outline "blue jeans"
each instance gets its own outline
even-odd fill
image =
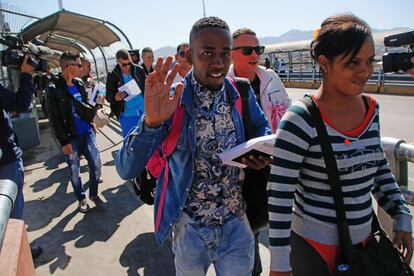
[[[124,139],[125,138],[131,129],[136,126],[140,118],[140,116],[124,116],[122,113],[119,119],[122,131],[122,135]]]
[[[22,219],[23,217],[24,199],[23,194],[23,190],[22,192],[24,181],[24,172],[23,163],[21,157],[19,159],[9,164],[0,167],[0,179],[7,179],[11,180],[17,184],[18,190],[13,210],[9,218]]]
[[[100,175],[101,169],[101,162],[99,153],[96,142],[96,137],[94,132],[91,130],[79,136],[78,138],[71,140],[72,150],[73,148],[73,153],[67,156],[67,163],[69,168],[70,180],[76,196],[79,201],[85,198],[85,194],[80,176],[80,154],[84,155],[88,163],[89,171],[89,197],[96,196],[98,192],[98,186]]]
[[[250,276],[252,272],[254,260],[254,237],[246,216],[241,219],[234,215],[230,215],[223,225],[207,227],[200,225],[183,212],[181,217],[177,223],[173,226],[173,240],[172,249],[175,255],[175,261],[176,275],[200,276],[205,275],[211,263],[213,263],[217,276],[231,275],[246,276]]]

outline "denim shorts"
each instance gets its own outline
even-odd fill
[[[177,223],[173,226],[173,238],[172,249],[175,255],[175,261],[176,275],[185,275],[192,276],[205,275],[210,265],[213,263],[217,276],[230,275],[251,275],[254,261],[254,237],[246,216],[240,218],[232,214],[222,225],[214,226],[202,226],[198,223],[190,218],[184,211],[181,217]]]

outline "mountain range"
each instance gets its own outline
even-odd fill
[[[304,40],[313,39],[313,31],[304,31],[293,29],[279,36],[271,36],[259,37],[259,43],[262,45],[276,44],[277,43],[288,42]],[[161,56],[166,57],[164,56],[174,55],[176,51],[176,47],[168,46],[164,46],[154,51],[154,56],[156,57]],[[394,29],[382,30],[376,29],[372,29],[372,32],[391,32],[395,31],[396,33],[402,30],[405,30],[409,28],[392,28]]]

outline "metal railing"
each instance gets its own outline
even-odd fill
[[[18,189],[17,185],[13,181],[9,180],[0,180],[0,252],[2,247],[3,243],[4,236],[9,218],[17,195]]]
[[[291,68],[287,68],[275,70],[275,71],[283,81],[307,81],[318,82],[322,81],[322,75],[320,72],[319,67],[309,67],[305,68],[293,67]],[[371,77],[369,78],[368,83],[375,84],[380,87],[388,84],[407,85],[414,86],[414,79],[410,75],[406,74],[385,73],[381,70],[376,69],[373,73]]]
[[[409,205],[414,206],[414,192],[408,189],[408,162],[414,162],[414,145],[408,144],[403,140],[395,138],[387,137],[381,137],[381,143],[393,174],[396,180],[400,187],[405,199]]]

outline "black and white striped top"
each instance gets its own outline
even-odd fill
[[[287,271],[291,270],[289,259],[291,230],[300,235],[323,244],[338,245],[338,238],[336,224],[336,213],[324,161],[316,131],[309,113],[302,102],[296,102],[287,112],[279,125],[275,147],[276,156],[273,160],[268,186],[269,204],[271,267],[271,271]],[[409,211],[391,172],[380,143],[379,124],[379,106],[372,98],[366,118],[357,131],[345,134],[337,130],[330,124],[325,121],[329,138],[332,144],[340,176],[347,218],[353,243],[357,243],[367,238],[370,233],[372,207],[371,192],[380,205],[396,220],[395,228],[399,230],[411,231],[411,218]]]

